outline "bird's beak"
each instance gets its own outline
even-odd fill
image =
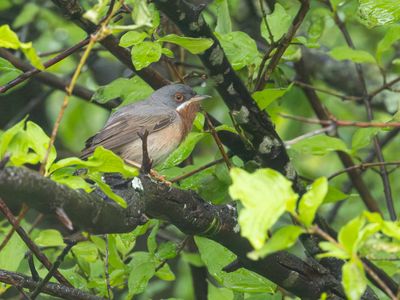
[[[186,101],[177,107],[177,111],[181,111],[190,105],[190,104],[198,102],[208,98],[211,98],[211,96],[207,95],[195,95],[195,96]]]

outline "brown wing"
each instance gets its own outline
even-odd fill
[[[96,147],[100,146],[118,153],[118,149],[122,146],[130,143],[139,138],[138,133],[142,132],[146,130],[150,133],[161,130],[173,122],[178,116],[174,110],[166,109],[156,109],[152,108],[142,108],[140,115],[133,110],[128,112],[117,113],[111,117],[103,129],[98,133],[86,141],[86,145],[81,154],[81,158],[86,158],[92,154]]]

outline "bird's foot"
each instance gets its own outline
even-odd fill
[[[167,186],[171,186],[172,184],[172,182],[168,181],[165,176],[160,174],[156,171],[153,169],[151,169],[149,173],[151,177],[152,177],[158,181],[159,181],[167,185]]]

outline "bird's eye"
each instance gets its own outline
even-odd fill
[[[184,100],[184,96],[180,93],[176,93],[175,96],[176,103],[177,102],[182,102]]]

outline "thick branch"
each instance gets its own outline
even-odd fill
[[[154,181],[145,175],[130,181],[111,178],[107,181],[113,186],[115,192],[124,198],[128,204],[127,209],[123,209],[112,201],[104,198],[98,191],[87,194],[81,191],[77,191],[56,183],[26,168],[7,167],[0,172],[0,196],[8,203],[19,201],[25,202],[31,207],[45,213],[52,213],[56,207],[62,207],[76,226],[95,233],[105,233],[128,232],[143,222],[143,214],[168,221],[177,226],[183,233],[204,235],[220,243],[235,253],[243,266],[268,278],[284,288],[305,299],[316,299],[324,291],[338,299],[344,299],[340,283],[329,271],[316,262],[312,264],[304,262],[295,256],[285,252],[274,253],[260,261],[252,261],[247,258],[247,253],[252,249],[248,241],[240,236],[234,229],[237,224],[235,210],[228,205],[220,206],[214,206],[203,200],[194,192],[175,189]]]

